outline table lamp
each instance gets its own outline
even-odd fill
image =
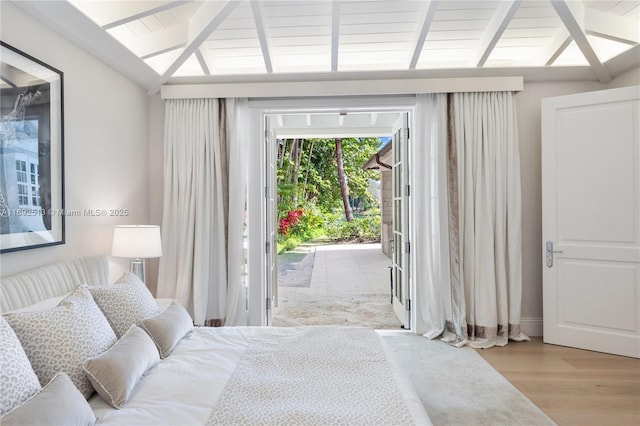
[[[113,257],[124,257],[131,258],[131,273],[135,274],[145,283],[145,263],[144,259],[162,257],[162,251],[160,229],[158,225],[117,225],[114,230],[112,250]]]

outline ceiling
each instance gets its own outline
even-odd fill
[[[355,76],[400,76],[404,78],[438,75],[472,76],[485,69],[497,75],[553,74],[555,70],[577,70],[577,74],[606,83],[618,74],[640,64],[640,1],[566,1],[562,0],[490,1],[363,0],[279,1],[266,0],[222,1],[139,1],[118,0],[104,1],[71,0],[67,1],[21,1],[16,4],[153,92],[165,84],[203,82],[229,82],[319,79],[344,79]]]

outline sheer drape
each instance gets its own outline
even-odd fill
[[[432,157],[431,171],[417,177],[428,190],[420,202],[424,204],[416,220],[417,240],[423,240],[416,272],[416,282],[427,287],[422,294],[423,319],[427,326],[426,336],[432,338],[442,333],[443,339],[455,345],[469,344],[475,347],[487,347],[506,344],[509,338],[516,340],[529,339],[520,330],[521,301],[522,295],[520,170],[515,106],[511,92],[491,93],[458,93],[449,95],[446,104],[447,118],[443,118],[443,100],[439,101],[435,114],[433,100],[429,110],[428,98],[418,98],[417,121],[436,122],[437,132],[422,132],[430,142],[415,164],[428,164]],[[442,184],[442,170],[446,170],[446,185]],[[432,199],[430,205],[425,204],[429,195]],[[440,222],[436,228],[436,214]],[[433,247],[440,247],[439,254]]]
[[[414,161],[413,173],[417,187],[413,197],[415,242],[413,243],[418,261],[414,269],[415,281],[418,285],[418,296],[422,309],[420,310],[426,329],[425,336],[431,338],[439,337],[445,329],[446,321],[451,319],[451,290],[449,280],[449,261],[447,229],[447,220],[448,208],[447,204],[446,145],[446,109],[447,101],[446,94],[417,95],[415,130],[417,143],[412,145],[412,154]]]
[[[242,245],[242,228],[238,237],[238,215],[243,219],[245,189],[242,185],[244,157],[236,142],[230,146],[231,141],[238,141],[236,104],[235,100],[203,99],[166,100],[165,109],[164,175],[164,194],[162,232],[163,238],[163,256],[160,260],[157,296],[175,298],[189,310],[196,324],[224,321],[228,322],[241,321],[243,313],[237,308],[244,305],[238,266],[238,244]],[[233,176],[233,190],[238,192],[230,193],[228,173],[231,169]]]

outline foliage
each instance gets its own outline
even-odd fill
[[[290,250],[300,243],[332,233],[339,239],[361,239],[374,240],[380,237],[380,221],[379,212],[374,217],[356,218],[351,226],[344,223],[344,209],[338,180],[335,139],[327,139],[291,139],[278,141],[277,173],[279,234],[278,239],[278,250]],[[378,202],[368,191],[369,181],[379,179],[378,171],[362,170],[362,165],[378,150],[380,143],[379,138],[343,138],[342,143],[342,151],[344,170],[349,189],[349,199],[356,216],[362,212],[378,206]],[[341,224],[333,224],[334,219]]]
[[[292,228],[296,226],[300,221],[300,219],[303,215],[303,208],[298,208],[298,209],[287,212],[286,216],[280,219],[279,224],[279,228],[278,232],[283,235],[288,236]]]
[[[338,180],[335,152],[335,140],[331,138],[326,139],[288,140],[279,140],[278,169],[277,175],[278,180],[279,205],[286,211],[296,209],[302,201],[312,202],[325,212],[329,212],[336,208],[341,208],[342,202]],[[350,198],[356,211],[378,206],[376,201],[367,190],[370,181],[379,179],[378,171],[362,170],[362,165],[378,150],[380,143],[379,138],[343,138],[342,143],[343,158],[345,174],[348,182]]]
[[[342,220],[334,215],[332,218],[327,217],[325,228],[328,237],[334,240],[345,241],[356,241],[360,242],[367,241],[379,241],[380,237],[381,219],[379,213],[355,217],[353,221],[349,222]]]

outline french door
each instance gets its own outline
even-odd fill
[[[391,276],[392,284],[392,303],[394,312],[405,328],[411,328],[411,306],[409,286],[410,282],[410,242],[408,238],[409,234],[409,215],[408,200],[410,193],[408,170],[408,144],[409,140],[408,121],[408,114],[404,113],[402,121],[402,125],[394,132],[392,146],[392,214],[393,228],[392,272]]]
[[[270,126],[270,117],[265,115],[265,137],[266,167],[265,186],[266,228],[265,244],[266,262],[266,287],[267,287],[265,304],[266,320],[266,325],[272,325],[273,315],[273,307],[277,305],[278,291],[277,245],[278,216],[277,211],[277,198],[276,175],[277,171],[276,158],[276,139]]]

